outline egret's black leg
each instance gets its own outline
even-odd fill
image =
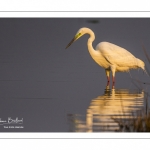
[[[115,87],[115,77],[113,75],[112,80],[112,89],[116,88]]]
[[[107,77],[107,87],[109,85],[110,81],[110,70],[107,70],[106,68],[105,72]]]

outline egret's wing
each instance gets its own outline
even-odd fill
[[[126,50],[125,49],[113,44],[106,42],[101,42],[97,47],[96,49],[100,51],[104,58],[111,64],[112,64],[122,67],[128,67],[126,66],[131,67],[137,65],[136,57],[134,57],[131,53]]]
[[[112,64],[122,67],[131,67],[137,65],[137,61],[135,57],[131,55],[126,55],[124,52],[124,55],[121,55],[117,53],[113,53],[115,54],[107,54],[103,55],[107,61],[111,64]]]

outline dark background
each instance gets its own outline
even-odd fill
[[[1,18],[0,21],[0,118],[4,120],[9,117],[23,119],[23,123],[24,129],[4,129],[2,124],[0,127],[0,132],[13,132],[68,132],[67,113],[84,114],[91,100],[99,95],[103,94],[106,84],[106,78],[104,69],[98,66],[92,59],[87,49],[87,43],[88,35],[86,35],[77,41],[66,50],[65,47],[75,35],[79,28],[84,27],[89,27],[94,31],[96,39],[93,44],[94,48],[100,41],[107,41],[123,47],[128,50],[134,55],[144,61],[146,60],[145,56],[142,50],[142,42],[149,53],[150,43],[150,18],[67,18]],[[130,77],[128,73],[116,73],[116,88],[137,88],[131,82]],[[138,78],[143,81],[148,81],[148,77],[141,72],[135,71],[131,71],[131,75]]]

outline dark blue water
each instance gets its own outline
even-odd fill
[[[145,61],[146,59],[140,42],[141,38],[147,50],[148,50],[150,46],[149,37],[150,33],[149,29],[150,21],[149,19],[113,19],[98,18],[99,22],[94,24],[87,22],[87,18],[74,19],[68,18],[55,18],[57,19],[47,18],[43,19],[37,18],[25,19],[21,18],[15,19],[1,19],[0,20],[0,100],[0,132],[63,132],[76,131],[70,125],[70,121],[68,121],[68,114],[76,115],[77,114],[83,116],[83,122],[85,122],[85,117],[90,106],[93,100],[99,96],[103,96],[106,86],[106,78],[104,69],[98,66],[92,59],[88,52],[86,43],[87,43],[88,36],[86,35],[77,41],[70,47],[66,51],[65,48],[68,43],[73,37],[79,28],[85,26],[90,28],[96,33],[96,39],[93,44],[93,48],[101,41],[108,41],[123,47],[127,49],[137,57]],[[138,90],[143,89],[147,91],[149,90],[148,84],[143,84],[143,82],[149,82],[149,78],[140,71],[131,71],[132,76],[136,81],[131,80],[129,73],[117,73],[115,89]],[[104,110],[108,110],[104,106]],[[99,131],[98,129],[93,131]]]

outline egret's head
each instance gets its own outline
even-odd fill
[[[89,32],[87,31],[91,29],[89,29],[84,27],[85,28],[80,28],[74,37],[66,47],[66,49],[75,41],[85,34]]]

